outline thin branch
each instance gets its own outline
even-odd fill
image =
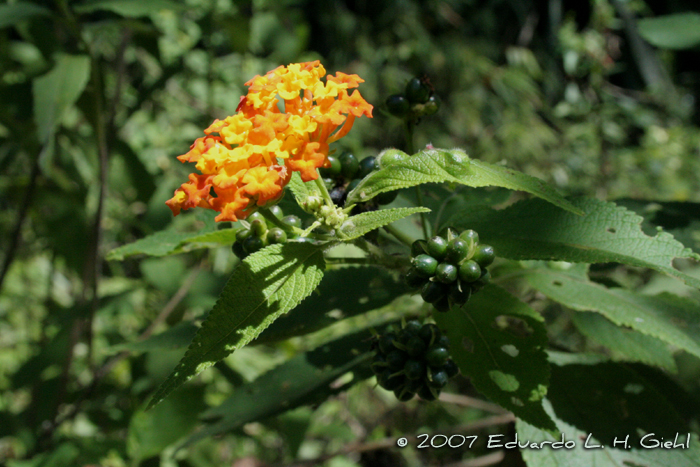
[[[470,407],[481,410],[497,414],[506,414],[510,413],[498,405],[482,400],[459,394],[443,393],[440,394],[439,400],[446,403],[449,403],[466,407]]]

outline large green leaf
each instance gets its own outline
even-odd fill
[[[580,198],[572,201],[575,206],[586,213],[583,217],[556,208],[541,200],[535,199],[523,201],[499,211],[484,207],[476,207],[453,220],[453,225],[476,230],[483,242],[493,246],[498,256],[519,260],[533,259],[596,263],[607,262],[617,262],[633,266],[649,268],[674,276],[695,287],[700,287],[700,280],[685,274],[674,268],[672,262],[674,258],[687,258],[700,259],[697,255],[677,241],[669,233],[661,232],[651,238],[643,232],[640,225],[643,219],[631,211],[609,202],[586,198]]]
[[[429,212],[430,209],[422,207],[416,207],[412,208],[394,208],[365,212],[348,218],[341,226],[339,230],[339,236],[345,240],[351,240],[359,237],[373,230],[413,214],[423,212]]]
[[[581,212],[554,189],[538,179],[513,170],[474,159],[470,159],[464,151],[457,149],[450,150],[438,149],[427,149],[410,156],[395,150],[391,150],[403,154],[404,158],[370,174],[361,181],[359,185],[348,194],[346,205],[367,201],[380,193],[423,184],[447,182],[467,185],[473,187],[498,186],[514,190],[525,191],[540,197],[564,209],[577,213]]]
[[[0,5],[0,28],[3,28],[13,26],[21,21],[38,15],[47,16],[51,15],[51,11],[49,9],[27,2],[16,2],[18,3],[10,4]]]
[[[202,325],[185,355],[172,373],[156,392],[148,406],[150,408],[156,405],[172,391],[200,372],[210,367],[237,349],[244,346],[254,339],[277,318],[293,308],[313,291],[322,279],[324,263],[322,250],[316,246],[303,243],[289,243],[269,246],[247,257],[234,271],[215,305]]]
[[[658,47],[672,49],[687,49],[700,45],[700,14],[693,12],[687,12],[642,19],[637,22],[639,34],[647,41],[651,44]]]
[[[182,5],[172,1],[166,0],[151,0],[147,1],[137,0],[94,0],[87,1],[74,7],[75,11],[82,14],[98,11],[109,11],[125,17],[136,17],[147,16],[162,10],[173,10],[182,8]]]
[[[451,353],[463,374],[470,378],[475,388],[483,394],[528,422],[543,429],[554,430],[556,426],[542,408],[542,400],[546,394],[549,381],[549,367],[545,350],[547,339],[543,318],[528,306],[501,288],[492,285],[475,294],[463,309],[454,309],[447,313],[435,314],[436,321],[453,343]]]
[[[34,114],[39,140],[42,144],[46,142],[57,128],[66,110],[73,106],[83,92],[90,76],[90,58],[86,55],[76,55],[58,54],[54,68],[45,74],[33,80]]]
[[[555,270],[542,268],[533,271],[526,276],[530,285],[554,300],[572,309],[580,311],[592,311],[600,313],[618,326],[626,326],[644,334],[657,338],[700,357],[700,308],[696,302],[666,293],[653,296],[648,296],[617,288],[610,288],[591,282],[587,278]]]
[[[203,417],[214,421],[187,440],[189,444],[205,437],[230,431],[247,423],[264,419],[306,404],[319,403],[332,395],[345,390],[355,383],[371,376],[371,371],[366,363],[371,357],[368,341],[372,336],[369,331],[365,330],[335,340],[306,353],[300,354],[261,376],[254,381],[235,390],[234,394],[222,404],[204,413]],[[336,381],[351,371],[352,379]]]

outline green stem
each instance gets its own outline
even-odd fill
[[[413,156],[415,154],[414,145],[414,132],[415,122],[413,118],[409,117],[406,121],[406,145],[409,156]],[[424,237],[426,239],[430,238],[430,230],[425,213],[421,212],[420,217],[421,225]],[[424,206],[423,196],[419,186],[415,186],[417,200],[419,206]]]
[[[405,256],[391,256],[386,254],[382,249],[360,237],[360,238],[354,240],[354,244],[369,254],[373,264],[378,264],[386,267],[390,269],[402,269],[408,266],[409,262],[408,258]]]
[[[384,226],[384,229],[392,235],[402,243],[409,247],[413,244],[414,240],[403,232],[395,227],[391,224]]]
[[[328,206],[335,207],[335,205],[333,202],[322,178],[319,173],[319,177],[314,180],[315,183],[319,189],[325,201]]]

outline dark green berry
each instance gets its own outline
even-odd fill
[[[407,380],[404,386],[405,389],[413,393],[417,392],[425,383],[425,378],[421,378],[413,380],[407,379]],[[423,374],[425,377],[425,372]]]
[[[411,400],[415,395],[415,393],[407,390],[405,389],[395,389],[394,393],[398,400],[404,402]]]
[[[437,338],[435,342],[435,346],[442,347],[448,349],[449,349],[450,345],[450,341],[447,335],[442,335]]]
[[[450,306],[449,299],[447,295],[443,295],[443,296],[439,298],[439,299],[432,303],[435,309],[439,312],[449,312],[450,310]]]
[[[331,178],[338,176],[342,170],[342,166],[341,161],[337,158],[333,156],[328,156],[327,161],[328,159],[328,166],[320,169],[320,173],[322,177],[326,177]]]
[[[403,331],[405,334],[413,336],[413,335],[417,335],[420,330],[422,327],[421,323],[417,320],[411,320],[407,322],[406,322],[404,326],[403,327]]]
[[[378,382],[384,389],[393,391],[404,386],[406,381],[404,377],[400,375],[396,375],[390,369],[386,369],[380,373],[377,378]]]
[[[482,273],[481,268],[478,263],[472,260],[468,260],[460,265],[459,270],[459,278],[463,281],[469,283],[473,282],[477,280],[481,277]]]
[[[406,361],[404,367],[404,371],[407,378],[411,380],[415,380],[423,378],[426,370],[426,366],[424,362],[420,360],[414,359],[410,359]]]
[[[378,169],[378,164],[376,158],[372,156],[362,159],[359,163],[359,167],[358,178],[364,178],[372,172]]]
[[[420,116],[429,116],[435,114],[439,110],[441,102],[437,95],[431,95],[428,100],[424,105]]]
[[[405,95],[408,100],[411,104],[423,104],[427,102],[430,96],[430,90],[428,86],[424,84],[421,80],[417,78],[412,78],[407,84],[405,90]]]
[[[246,219],[248,222],[252,224],[253,221],[256,220],[260,220],[264,221],[265,220],[263,215],[260,212],[256,211],[248,216]]]
[[[434,324],[430,323],[424,325],[419,332],[419,337],[429,346],[438,338],[441,336],[441,332],[439,328]]]
[[[283,222],[289,225],[294,227],[301,228],[302,224],[302,223],[301,219],[297,216],[293,215],[289,215],[281,219],[282,221]]]
[[[433,401],[437,399],[436,395],[433,391],[438,392],[440,392],[434,389],[432,391],[431,389],[427,384],[425,384],[419,389],[418,394],[423,400],[429,401]]]
[[[469,244],[461,238],[457,237],[448,242],[446,254],[446,260],[456,265],[466,258],[469,252]]]
[[[439,261],[441,261],[445,258],[447,250],[448,243],[443,237],[439,236],[435,236],[428,240],[427,245],[428,254],[433,257]]]
[[[406,353],[397,349],[395,349],[386,354],[386,359],[387,363],[392,370],[398,370],[402,369],[405,363],[406,359]]]
[[[410,109],[410,104],[408,100],[401,94],[395,94],[389,96],[386,100],[386,106],[388,111],[393,115],[399,117],[403,117],[409,113]]]
[[[264,238],[251,235],[243,241],[242,245],[247,254],[251,254],[258,251],[266,246],[266,239]]]
[[[440,282],[428,281],[423,287],[421,291],[421,295],[424,301],[429,303],[433,303],[445,295],[446,291],[446,286]]]
[[[419,274],[415,269],[416,268],[411,268],[406,274],[404,278],[406,283],[409,287],[414,288],[422,287],[425,283],[427,279]]]
[[[267,226],[264,219],[258,219],[253,220],[250,225],[252,225],[250,229],[253,234],[258,237],[263,237],[267,232]]]
[[[346,189],[346,193],[348,193],[357,187],[361,181],[361,179],[357,178],[359,179],[353,179],[348,185]]]
[[[287,239],[287,235],[285,231],[280,228],[275,227],[271,229],[267,232],[267,239],[269,244],[281,244],[286,243]]]
[[[489,245],[482,244],[477,247],[472,259],[478,263],[482,268],[486,267],[492,263],[495,258],[495,253],[493,247]]]
[[[431,376],[428,381],[428,385],[435,388],[440,389],[444,387],[447,383],[449,379],[447,373],[441,370],[440,371],[432,372]]]
[[[446,373],[449,378],[453,378],[455,376],[459,373],[459,368],[455,362],[451,359],[448,359],[442,367],[442,371]]]
[[[449,357],[449,353],[446,348],[437,346],[432,346],[428,351],[426,355],[426,359],[428,363],[431,367],[441,367],[446,362]],[[389,362],[388,359],[387,357],[387,362]]]
[[[449,296],[455,304],[461,307],[470,300],[471,292],[471,287],[465,283],[453,283],[450,289]]]
[[[411,256],[415,257],[419,255],[424,254],[427,252],[427,243],[425,240],[421,239],[413,242],[411,246]]]
[[[491,276],[489,271],[488,270],[484,270],[481,276],[477,281],[472,284],[472,286],[475,290],[479,290],[487,285],[491,282]]]
[[[413,260],[413,266],[417,273],[419,275],[426,278],[432,277],[436,272],[438,265],[438,261],[431,256],[424,254],[416,256]]]
[[[469,229],[464,231],[460,234],[460,238],[461,238],[469,243],[478,244],[479,242],[479,237],[478,233],[473,230]]]
[[[244,259],[248,255],[245,251],[241,243],[237,242],[235,242],[232,246],[232,250],[235,255],[240,259]]]
[[[388,332],[380,336],[378,343],[380,349],[384,354],[388,354],[390,352],[395,349],[393,342],[396,337],[396,334],[392,332]]]
[[[380,193],[374,198],[379,205],[384,205],[389,204],[395,200],[398,195],[398,189],[393,191],[389,191]]]
[[[386,357],[381,354],[376,354],[373,358],[372,362],[370,365],[370,367],[375,374],[379,374],[389,367],[386,362]]]
[[[417,336],[413,336],[406,342],[406,347],[408,355],[415,358],[423,355],[427,348],[427,346],[423,339]]]
[[[341,172],[343,176],[347,179],[354,179],[359,169],[359,162],[353,154],[349,153],[345,153],[338,158],[340,162],[341,166]]]
[[[239,243],[243,243],[247,238],[251,236],[252,232],[248,229],[242,229],[237,232],[236,233],[236,241]]]
[[[439,263],[436,268],[435,273],[435,278],[439,281],[446,284],[451,284],[457,279],[458,271],[457,267],[452,264],[448,263]]]
[[[284,216],[283,210],[277,205],[274,205],[267,209],[278,219],[282,219]]]

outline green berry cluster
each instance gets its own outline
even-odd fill
[[[479,243],[479,236],[474,230],[466,230],[458,236],[449,228],[446,237],[435,236],[428,240],[418,240],[412,244],[412,266],[404,277],[408,286],[416,289],[420,288],[422,298],[433,305],[438,311],[445,312],[454,306],[461,307],[469,300],[470,296],[490,282],[491,276],[486,268],[494,261],[495,255],[493,247]]]
[[[412,78],[407,83],[403,94],[394,94],[389,96],[386,100],[386,107],[391,114],[400,118],[415,120],[425,116],[429,116],[434,114],[439,110],[440,104],[440,100],[434,93],[434,89],[427,79]]]
[[[362,179],[374,171],[379,169],[379,161],[374,157],[370,156],[359,161],[353,154],[345,153],[336,158],[335,156],[328,156],[329,167],[320,169],[320,173],[329,191],[330,196],[335,205],[340,206],[344,204],[348,193],[354,189]],[[362,209],[364,211],[376,209],[376,205],[389,204],[396,198],[397,191],[383,193],[374,198],[369,204]]]
[[[448,337],[442,334],[439,328],[434,324],[420,324],[416,319],[408,322],[398,331],[390,329],[377,337],[375,344],[376,353],[371,364],[372,371],[376,376],[379,385],[385,389],[392,391],[400,401],[411,400],[416,393],[423,399],[429,401],[435,400],[450,378],[458,374],[459,370],[449,354],[450,343]]]
[[[236,233],[236,240],[232,247],[232,251],[238,258],[243,259],[249,255],[269,245],[281,243],[285,243],[289,240],[301,240],[300,238],[278,227],[269,228],[266,220],[262,214],[255,212],[249,216],[242,222],[244,226],[239,229]],[[269,208],[270,212],[284,223],[294,227],[301,228],[302,222],[300,218],[294,215],[285,216],[282,209],[276,205]]]

